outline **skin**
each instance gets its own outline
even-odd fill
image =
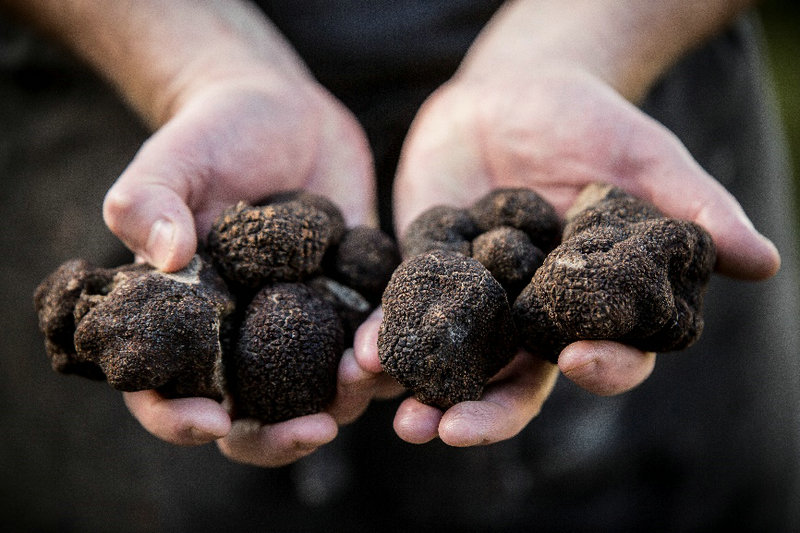
[[[416,215],[445,198],[453,205],[468,205],[496,186],[530,186],[554,204],[562,215],[585,183],[608,181],[652,202],[668,214],[700,223],[712,234],[719,249],[719,272],[743,279],[766,279],[780,268],[776,248],[753,228],[737,202],[693,160],[674,135],[634,107],[649,88],[676,60],[719,30],[750,3],[745,1],[519,0],[508,2],[478,37],[456,75],[422,106],[405,143],[395,185],[396,226],[400,235]],[[351,224],[375,222],[372,161],[363,132],[351,114],[311,77],[303,63],[272,25],[248,2],[233,0],[0,0],[0,7],[8,8],[68,45],[109,80],[155,131],[108,193],[103,209],[107,225],[140,257],[169,272],[185,265],[221,208],[240,199],[255,200],[282,189],[303,187],[336,200]],[[336,437],[338,425],[357,419],[372,399],[397,395],[399,387],[379,370],[376,339],[380,316],[378,311],[357,332],[354,350],[346,353],[340,365],[338,398],[327,412],[260,427],[244,420],[232,422],[224,406],[203,398],[166,400],[151,390],[124,395],[129,409],[145,428],[167,442],[190,446],[216,440],[221,451],[232,460],[263,466],[281,466],[308,454]],[[491,382],[482,401],[457,404],[445,412],[408,399],[401,404],[394,421],[395,432],[407,442],[422,443],[437,437],[453,446],[481,445],[514,437],[541,409],[560,372],[596,394],[619,394],[641,383],[651,373],[656,357],[613,342],[581,342],[566,347],[557,367],[520,354]]]

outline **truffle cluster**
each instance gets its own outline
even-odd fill
[[[162,273],[147,265],[127,265],[113,269],[96,268],[81,260],[68,261],[41,283],[33,298],[54,370],[106,381],[116,389],[127,391],[156,389],[167,396],[231,397],[234,416],[255,418],[267,424],[324,410],[335,394],[337,365],[355,330],[376,304],[400,257],[393,240],[378,230],[365,227],[347,228],[339,210],[328,199],[300,191],[269,197],[261,207],[240,203],[226,210],[213,224],[204,254],[195,256],[188,268],[176,273]]]
[[[599,184],[586,187],[568,214],[562,235],[554,209],[530,190],[502,189],[490,193],[468,209],[439,206],[424,212],[411,224],[401,246],[405,260],[389,281],[383,298],[384,316],[378,342],[382,368],[413,392],[418,400],[444,409],[460,401],[479,399],[487,380],[508,362],[518,347],[554,363],[565,346],[580,339],[605,339],[619,341],[647,351],[671,351],[686,348],[698,338],[702,329],[702,297],[715,263],[715,247],[709,235],[696,224],[666,217],[653,207],[616,188]]]
[[[560,225],[554,209],[534,192],[524,189],[501,189],[486,195],[468,209],[440,206],[434,207],[423,213],[410,225],[401,246],[405,260],[393,275],[383,295],[384,318],[379,332],[378,349],[382,368],[414,393],[420,401],[445,409],[459,401],[478,400],[488,380],[512,359],[518,343],[509,303],[531,278],[547,252],[557,243]]]

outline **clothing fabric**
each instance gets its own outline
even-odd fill
[[[800,358],[797,239],[793,229],[789,168],[760,56],[757,22],[748,16],[676,66],[651,93],[642,108],[677,134],[697,160],[736,196],[757,227],[777,244],[783,255],[783,269],[772,281],[754,284],[714,277],[706,298],[706,327],[700,342],[683,353],[660,355],[653,375],[637,389],[613,398],[594,397],[561,378],[542,412],[518,437],[492,446],[456,450],[437,442],[419,446],[400,442],[390,427],[397,401],[375,402],[361,419],[342,430],[338,439],[297,464],[273,470],[230,463],[212,446],[177,448],[149,436],[127,412],[119,395],[105,384],[56,375],[49,367],[30,301],[36,284],[64,260],[77,256],[111,267],[131,258],[103,225],[100,210],[104,193],[147,136],[145,129],[104,84],[62,52],[7,23],[0,23],[0,172],[3,184],[0,276],[4,332],[0,360],[0,526],[9,531],[543,531],[695,531],[699,530],[790,531],[800,529]],[[391,178],[404,134],[422,100],[450,76],[477,33],[501,2],[317,2],[262,1],[266,13],[295,45],[317,77],[354,111],[367,131],[376,155],[384,220],[387,225]]]

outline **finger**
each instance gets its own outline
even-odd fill
[[[378,352],[378,340],[380,327],[383,319],[382,307],[377,307],[371,314],[360,326],[355,333],[354,342],[354,356],[358,364],[364,371],[376,374],[382,372]]]
[[[385,398],[395,396],[402,392],[402,387],[385,374],[368,372],[359,365],[354,355],[354,350],[350,349],[345,351],[339,365],[337,380],[337,392],[333,402],[327,411],[340,424],[348,424],[358,418],[366,409],[373,398]]]
[[[442,441],[449,445],[461,447],[490,444],[511,438],[519,433],[541,410],[542,406],[554,387],[558,374],[558,369],[552,364],[520,351],[505,370],[503,377],[491,383],[487,387],[481,400],[464,402],[455,405],[445,412],[439,424],[438,433]]]
[[[157,437],[168,442],[179,445],[195,445],[207,443],[227,435],[231,428],[231,421],[226,411],[219,403],[207,398],[192,398],[166,399],[152,389],[138,392],[123,393],[124,401],[129,410],[145,429]]]
[[[217,441],[219,449],[225,456],[234,461],[264,467],[277,467],[292,463],[314,451],[319,447],[331,441],[336,437],[338,429],[336,423],[331,416],[325,413],[317,413],[270,425],[261,425],[257,421],[248,419],[235,421],[229,434],[224,438]]]
[[[438,436],[438,429],[443,413],[440,409],[424,404],[413,398],[408,398],[399,405],[393,423],[394,431],[403,440],[412,444],[423,444],[432,440]]]
[[[567,346],[561,353],[558,360],[559,369],[569,379],[588,391],[601,396],[610,396],[625,392],[637,386],[649,377],[654,368],[656,356],[651,352],[644,352],[623,344],[609,341],[578,341]]]
[[[189,193],[185,179],[169,167],[176,164],[164,158],[159,152],[157,140],[151,140],[146,144],[108,192],[103,205],[104,219],[109,228],[135,253],[157,268],[167,271],[179,270],[188,264],[196,249],[197,241],[193,216],[186,204]]]
[[[641,190],[632,192],[652,202],[667,215],[695,222],[705,228],[713,238],[718,252],[717,270],[723,274],[742,279],[760,280],[773,276],[780,267],[780,256],[774,244],[756,230],[739,203],[719,182],[706,173],[674,135],[658,124],[650,125],[660,129],[667,145],[662,151],[659,166],[652,174],[639,179]]]

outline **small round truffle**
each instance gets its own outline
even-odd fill
[[[393,239],[379,229],[363,226],[357,226],[347,231],[333,255],[330,275],[335,279],[357,291],[371,302],[377,304],[380,300],[382,293],[392,274],[400,262],[399,252]]]
[[[471,240],[478,234],[479,230],[467,210],[444,205],[432,207],[421,214],[408,226],[405,236],[401,241],[401,249],[402,257],[407,259],[419,254],[434,250],[448,250],[458,252],[464,255],[471,255]]]
[[[516,350],[517,339],[506,295],[501,286],[479,262],[456,252],[438,250],[407,258],[394,273],[383,295],[383,320],[379,330],[378,347],[382,369],[412,391],[417,399],[424,403],[446,409],[459,402],[479,399],[487,381],[511,360]]]
[[[323,257],[331,241],[331,226],[329,217],[321,210],[300,201],[290,201],[258,207],[252,207],[242,202],[224,211],[213,225],[207,240],[207,250],[219,270],[227,280],[254,289],[269,281],[296,281],[309,277],[320,269]]]
[[[329,404],[335,394],[338,363],[344,349],[342,324],[333,307],[312,289],[301,283],[279,283],[266,286],[259,291],[247,309],[235,353],[231,355],[227,369],[228,381],[236,416],[242,418],[254,418],[264,423],[273,423],[321,411]]]
[[[560,236],[560,222],[553,206],[532,190],[521,188],[505,188],[493,190],[475,203],[468,212],[481,232],[485,232],[497,227],[506,226],[512,227],[525,232],[533,244],[547,254],[557,243]]]
[[[222,322],[233,310],[234,304],[221,279],[206,262],[196,256],[185,270],[169,274],[153,270],[121,270],[116,273],[107,295],[98,300],[76,325],[74,339],[77,355],[80,360],[93,362],[100,368],[109,384],[116,389],[124,391],[158,389],[167,396],[200,396],[221,399],[224,391],[220,334]]]
[[[472,241],[472,257],[483,264],[508,293],[509,300],[512,301],[530,281],[534,273],[541,265],[544,258],[543,252],[531,242],[526,233],[520,230],[506,226],[500,226],[479,235]]]
[[[713,270],[716,254],[712,238],[695,223],[665,217],[652,206],[630,196],[619,189],[596,185],[589,188],[579,199],[580,208],[571,211],[562,244],[549,254],[528,285],[514,303],[513,310],[523,347],[553,362],[568,343],[584,339],[603,339],[619,341],[645,351],[663,352],[684,349],[696,341],[702,330],[702,296]]]

